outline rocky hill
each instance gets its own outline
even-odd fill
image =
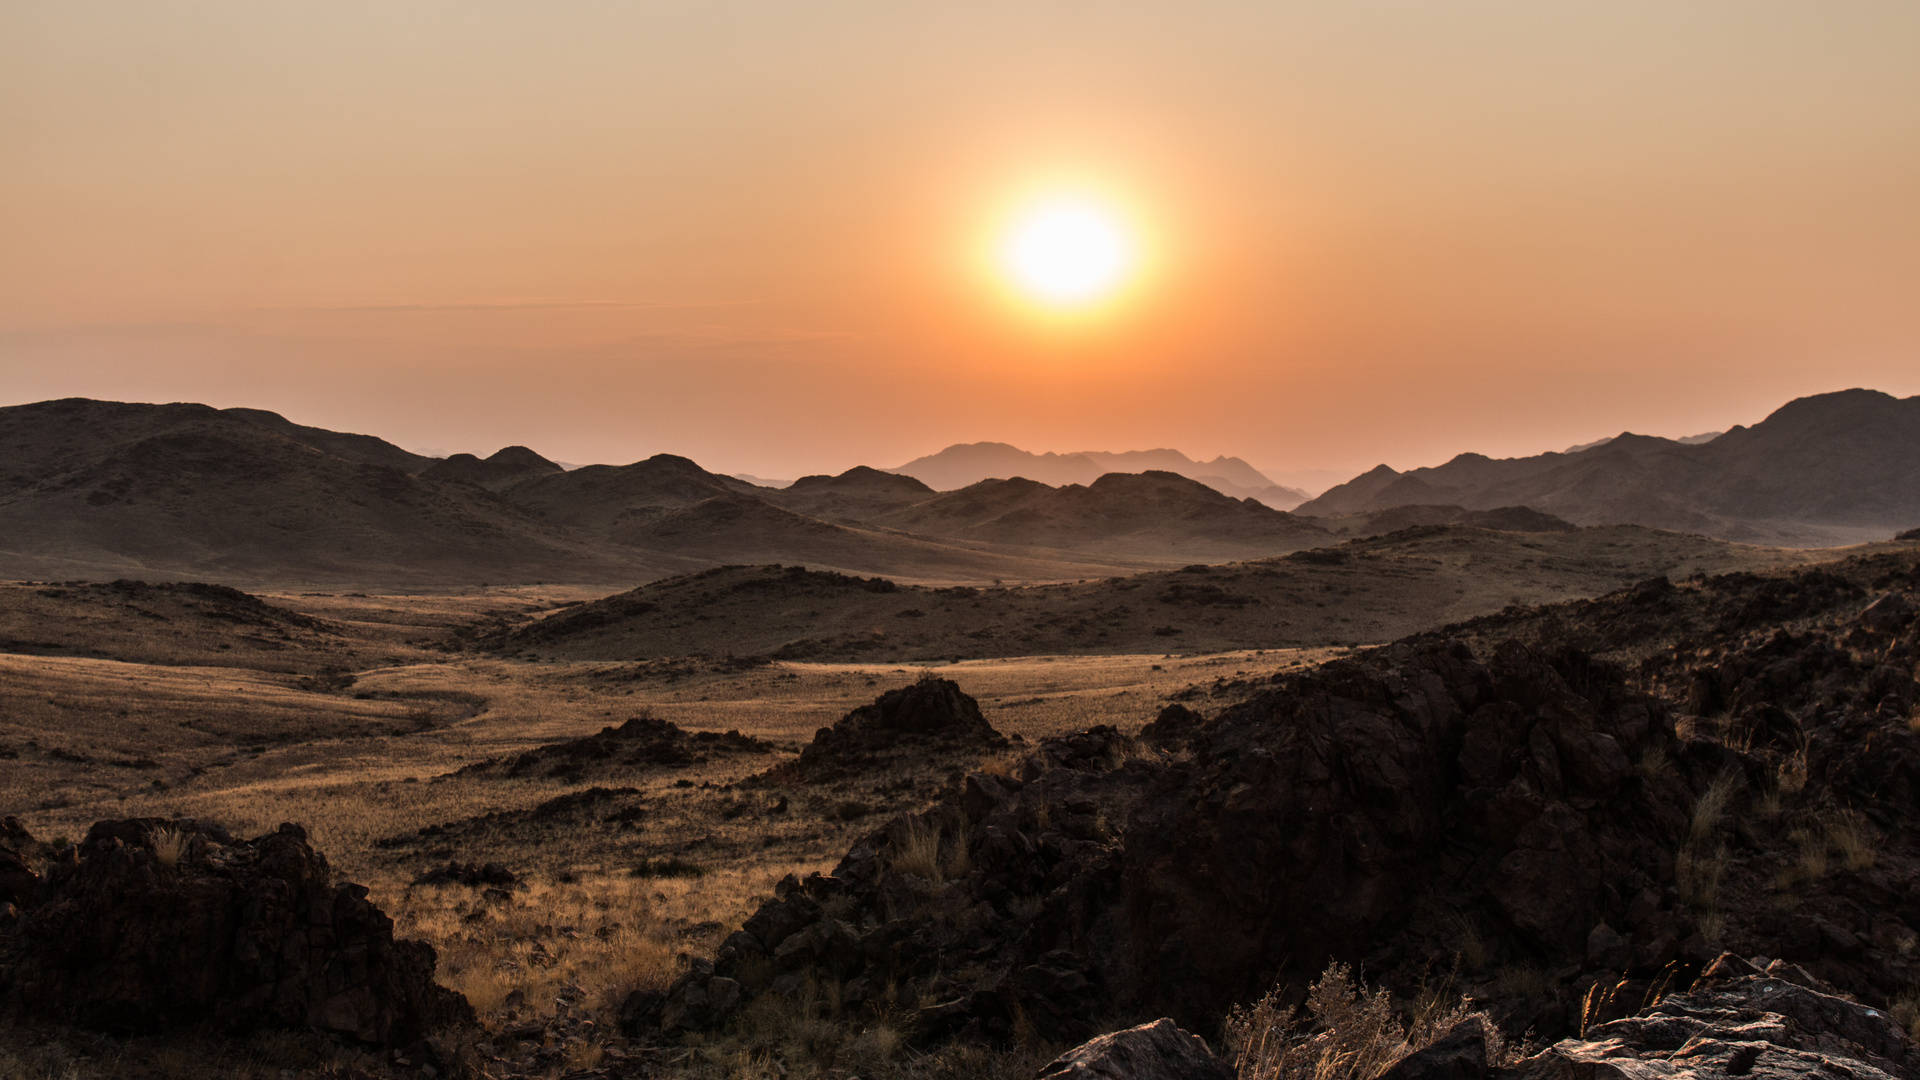
[[[1793,400],[1751,428],[1736,427],[1702,444],[1628,434],[1577,451],[1508,460],[1463,453],[1441,466],[1397,472],[1384,464],[1296,508],[1303,515],[1342,517],[1415,504],[1454,504],[1473,511],[1523,505],[1579,524],[1626,523],[1701,533],[1739,541],[1814,546],[1883,539],[1920,521],[1920,398],[1897,399],[1879,392],[1857,389]]]

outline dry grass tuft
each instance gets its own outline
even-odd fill
[[[1701,845],[1711,840],[1724,822],[1737,780],[1733,773],[1723,773],[1713,781],[1696,802],[1689,830],[1689,845]]]
[[[1907,1031],[1912,1038],[1920,1041],[1920,990],[1912,990],[1894,1000],[1889,1011],[1891,1017]]]
[[[1241,1080],[1374,1080],[1406,1055],[1429,1044],[1472,1014],[1465,998],[1446,1002],[1444,994],[1425,995],[1416,1005],[1410,1020],[1400,1017],[1385,989],[1371,990],[1355,980],[1346,964],[1334,963],[1309,990],[1304,1019],[1297,1009],[1283,1006],[1279,986],[1250,1006],[1234,1008],[1225,1022],[1225,1041]],[[1503,1048],[1488,1047],[1498,1059]]]
[[[157,828],[150,833],[149,842],[157,861],[162,865],[170,869],[176,867],[187,851],[190,843],[190,835],[173,828]]]
[[[1838,855],[1844,867],[1851,870],[1863,870],[1874,866],[1877,856],[1877,843],[1869,825],[1858,814],[1844,811],[1830,816],[1825,823],[1826,843],[1833,853]]]
[[[1724,844],[1709,852],[1702,852],[1690,847],[1685,848],[1676,856],[1675,869],[1676,884],[1682,900],[1697,911],[1711,913],[1717,904],[1721,879],[1731,860],[1731,853]]]
[[[1663,745],[1654,744],[1647,747],[1642,753],[1638,763],[1638,770],[1642,777],[1650,781],[1655,779],[1664,773],[1670,765],[1670,759]]]
[[[1808,762],[1806,751],[1802,749],[1783,759],[1778,767],[1778,788],[1789,795],[1798,795],[1805,787],[1808,780]]]
[[[897,872],[916,875],[937,887],[945,881],[941,856],[941,835],[937,825],[916,819],[908,822],[902,834],[892,845],[891,868]]]

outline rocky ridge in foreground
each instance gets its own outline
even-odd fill
[[[915,1037],[1005,1040],[1022,1023],[1055,1038],[1082,1038],[1130,1020],[1164,1015],[1205,1033],[1229,1007],[1274,985],[1302,987],[1331,961],[1351,961],[1405,996],[1450,977],[1510,1032],[1555,1037],[1632,1014],[1641,1001],[1690,982],[1724,949],[1790,961],[1881,1011],[1919,980],[1920,851],[1915,832],[1920,745],[1908,718],[1917,701],[1912,553],[1769,580],[1736,575],[1678,586],[1660,582],[1606,601],[1629,608],[1692,592],[1738,616],[1693,627],[1684,652],[1696,675],[1784,703],[1767,740],[1690,711],[1674,672],[1656,680],[1563,644],[1414,639],[1301,674],[1276,675],[1264,690],[1210,718],[1170,753],[1107,731],[1042,742],[1013,775],[971,774],[930,811],[897,819],[858,843],[831,875],[786,881],[772,901],[665,993],[629,1002],[628,1030],[671,1034],[720,1024],[757,995],[828,984],[844,1003],[921,998]],[[1772,665],[1727,660],[1773,647],[1788,659]]]

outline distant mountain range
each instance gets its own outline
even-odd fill
[[[953,446],[887,471],[912,476],[939,490],[956,490],[985,480],[1022,478],[1054,486],[1089,485],[1109,473],[1167,472],[1193,479],[1235,498],[1254,498],[1276,509],[1289,510],[1308,499],[1307,492],[1279,485],[1240,458],[1220,456],[1209,462],[1197,462],[1176,450],[1164,449],[1115,453],[1095,451],[1035,454],[1004,443],[982,442]]]
[[[411,453],[375,437],[302,426],[268,411],[67,399],[0,409],[0,578],[191,577],[237,583],[346,582],[392,584],[643,581],[729,563],[782,563],[915,580],[1051,580],[1100,577],[1138,569],[1264,557],[1410,528],[1449,526],[1540,533],[1591,524],[1635,524],[1756,542],[1811,546],[1885,538],[1920,523],[1920,401],[1859,390],[1793,401],[1758,424],[1697,444],[1625,434],[1585,450],[1504,461],[1464,454],[1441,466],[1401,473],[1382,466],[1286,513],[1261,498],[1227,495],[1263,477],[1233,457],[1198,464],[1171,450],[1109,455],[1033,455],[999,443],[956,447],[892,472],[863,467],[773,488],[710,472],[677,455],[569,470],[525,447],[439,458]],[[1051,483],[1026,473],[1158,463],[1204,472],[1204,479],[1165,469],[1101,473],[1085,483]],[[1020,465],[947,491],[939,485],[995,462]]]
[[[1570,452],[1508,460],[1464,453],[1439,466],[1399,472],[1382,465],[1295,508],[1298,514],[1334,518],[1420,504],[1449,504],[1475,510],[1524,505],[1581,524],[1637,524],[1755,543],[1814,546],[1887,538],[1893,531],[1920,523],[1920,397],[1898,399],[1876,391],[1855,389],[1796,399],[1751,427],[1737,427],[1705,441],[1664,439],[1628,433]]]
[[[912,579],[1039,580],[1101,576],[1155,566],[1276,554],[1332,542],[1331,532],[1256,502],[1238,500],[1170,472],[1106,477],[1089,486],[1057,488],[1029,481],[993,481],[943,495],[910,477],[861,468],[776,489],[709,472],[684,458],[664,454],[625,466],[594,465],[569,470],[525,447],[439,458],[412,453],[374,437],[303,426],[262,410],[66,399],[0,409],[0,577],[44,579],[184,576],[244,583],[337,582],[412,584],[541,581],[613,582],[645,580],[727,563],[791,563]]]

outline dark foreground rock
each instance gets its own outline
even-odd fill
[[[252,840],[236,840],[217,827],[155,819],[96,822],[83,842],[52,854],[23,897],[0,929],[0,1005],[8,1015],[36,1017],[112,1031],[154,1031],[184,1027],[209,1027],[235,1033],[261,1028],[307,1028],[381,1046],[406,1044],[437,1028],[474,1018],[466,999],[434,983],[435,951],[426,943],[393,939],[393,922],[368,900],[365,886],[335,883],[326,859],[309,846],[304,829],[290,824]],[[0,837],[17,850],[24,832],[11,821]]]
[[[1096,1038],[1059,1056],[1039,1071],[1035,1080],[1235,1080],[1234,1067],[1212,1053],[1202,1039],[1179,1028],[1171,1019],[1163,1019]]]

